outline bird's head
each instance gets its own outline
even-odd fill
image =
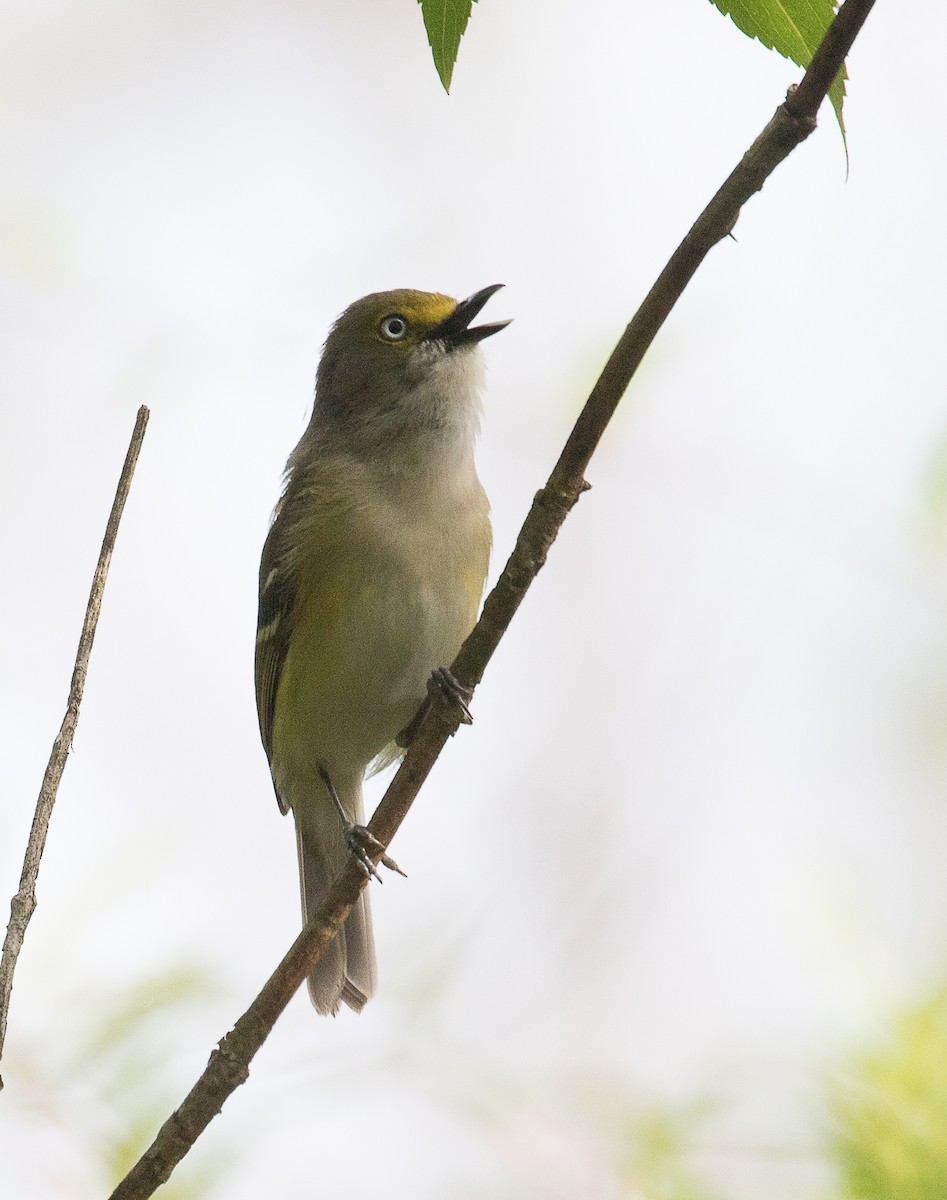
[[[326,433],[340,433],[363,440],[365,435],[381,437],[414,429],[476,426],[482,370],[479,342],[504,328],[509,321],[478,325],[471,324],[488,300],[502,285],[490,285],[459,302],[442,294],[403,289],[370,294],[356,301],[339,316],[326,341],[317,376],[314,423]]]

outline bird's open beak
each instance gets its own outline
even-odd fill
[[[507,326],[510,322],[506,321],[470,327],[470,323],[478,314],[492,295],[502,288],[502,283],[486,287],[458,303],[453,313],[427,333],[426,340],[441,340],[451,349],[464,345],[474,344],[498,332]]]

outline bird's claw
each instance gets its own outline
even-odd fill
[[[441,667],[434,670],[427,683],[427,695],[420,708],[410,722],[395,738],[396,744],[403,749],[409,748],[416,736],[421,723],[428,710],[434,705],[440,705],[446,717],[450,720],[454,720],[458,724],[470,725],[474,722],[468,706],[474,690],[460,683],[449,668]],[[456,725],[452,732],[456,731]]]
[[[459,724],[473,725],[473,718],[468,706],[473,694],[473,689],[460,683],[448,667],[439,667],[433,671],[427,686],[428,693],[432,701],[446,706],[456,718]]]
[[[376,838],[366,826],[347,823],[345,829],[345,836],[347,844],[359,870],[369,879],[374,878],[380,883],[384,882],[375,865],[375,856],[378,855],[378,861],[387,868],[406,877],[405,872],[398,866],[397,862],[386,853],[384,844]]]
[[[382,882],[375,863],[376,858],[385,867],[406,877],[406,873],[399,867],[395,860],[388,855],[384,843],[377,839],[366,826],[352,823],[339,797],[326,767],[320,766],[319,771],[331,800],[339,815],[342,824],[346,842],[359,870],[369,879],[374,878]]]

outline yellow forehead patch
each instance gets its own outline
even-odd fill
[[[442,294],[403,289],[378,295],[378,315],[382,316],[391,313],[398,313],[406,318],[411,325],[432,326],[444,320],[453,313],[457,305],[457,300]]]

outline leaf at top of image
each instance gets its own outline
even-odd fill
[[[806,68],[834,16],[836,6],[833,0],[710,0],[715,7],[730,18],[741,31],[799,65]],[[845,131],[842,111],[845,93],[846,70],[843,66],[828,92],[844,141]]]
[[[437,71],[445,90],[449,93],[453,71],[456,61],[460,42],[470,17],[473,0],[417,0],[421,4],[424,23]]]

